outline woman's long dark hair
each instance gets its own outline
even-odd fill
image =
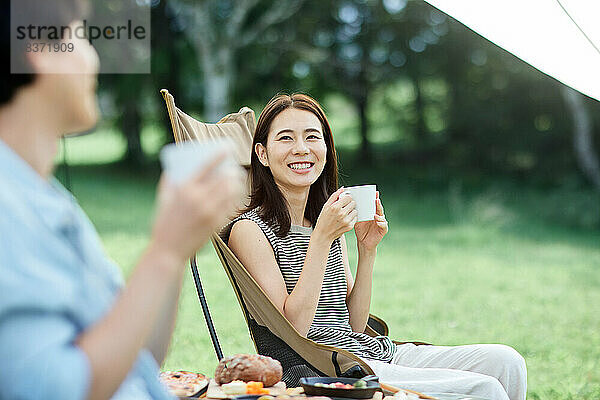
[[[257,124],[253,141],[250,172],[251,182],[251,190],[250,203],[245,212],[256,208],[261,218],[275,227],[276,234],[281,237],[286,236],[290,230],[291,222],[287,202],[276,184],[269,168],[261,164],[255,151],[256,143],[261,143],[266,149],[268,135],[272,121],[283,111],[290,108],[308,111],[314,114],[320,120],[327,149],[324,170],[316,181],[311,185],[304,216],[314,226],[324,204],[332,193],[338,189],[338,176],[337,157],[330,125],[319,103],[308,95],[295,93],[290,95],[281,94],[272,98],[260,114]]]

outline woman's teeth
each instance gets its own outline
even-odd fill
[[[310,163],[295,163],[289,165],[290,168],[296,170],[307,169],[311,167],[313,165]]]

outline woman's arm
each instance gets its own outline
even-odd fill
[[[314,318],[320,294],[330,248],[334,240],[352,227],[356,218],[355,204],[348,195],[339,199],[340,189],[329,198],[325,205],[309,241],[309,245],[301,274],[292,292],[288,295],[284,280],[277,264],[273,250],[264,234],[254,222],[247,220],[238,221],[232,228],[229,240],[229,246],[272,301],[302,336],[306,336]]]
[[[354,332],[364,332],[368,321],[371,300],[372,288],[372,277],[373,269],[377,252],[377,246],[388,231],[388,224],[385,218],[382,204],[379,198],[379,192],[376,192],[376,213],[372,221],[359,222],[354,226],[357,239],[358,253],[358,261],[355,279],[352,286],[349,285],[348,297],[346,301],[350,315],[350,324]],[[346,242],[342,237],[342,250],[345,255],[346,276],[351,275],[348,263]]]
[[[273,250],[269,242],[257,224],[249,220],[240,220],[233,225],[229,239],[229,246],[269,298],[301,335],[306,336],[315,314],[318,302],[331,242],[316,236],[311,236],[302,272],[295,287],[292,292],[288,294],[283,277],[276,261]]]
[[[358,332],[364,332],[368,321],[371,300],[372,286],[372,274],[376,252],[373,254],[369,252],[359,252],[359,258],[357,267],[356,280],[353,279],[349,265],[347,253],[347,244],[343,235],[341,241],[345,272],[348,283],[348,294],[346,300],[347,306],[349,311],[350,321],[349,321],[353,331]]]

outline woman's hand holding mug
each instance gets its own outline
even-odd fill
[[[321,235],[327,240],[332,242],[346,232],[351,231],[357,220],[358,213],[356,209],[356,203],[350,196],[343,195],[344,189],[343,187],[332,194],[324,205],[319,216],[316,224],[314,233]]]
[[[379,191],[377,190],[375,204],[376,202],[374,220],[358,222],[354,226],[359,252],[364,251],[375,251],[377,246],[381,241],[388,231],[388,223],[385,217],[383,207],[379,195]]]

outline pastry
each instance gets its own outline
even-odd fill
[[[262,382],[265,387],[269,387],[274,385],[282,379],[282,368],[280,362],[269,357],[260,355],[240,354],[231,356],[225,357],[219,362],[215,372],[215,379],[216,383],[221,385],[237,380],[247,382],[251,381]]]

